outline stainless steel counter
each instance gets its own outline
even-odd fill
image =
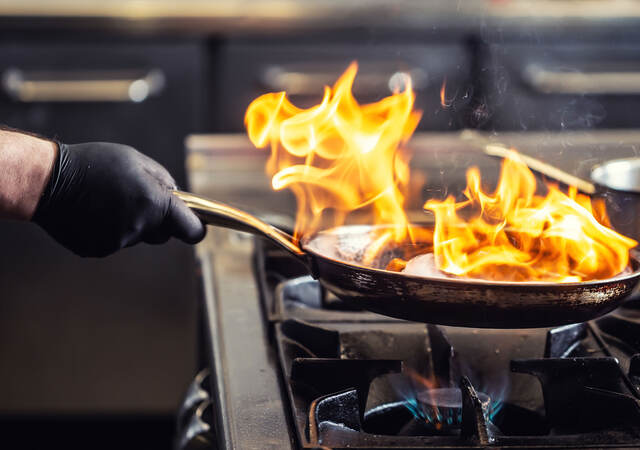
[[[414,135],[409,144],[413,151],[411,166],[424,172],[428,188],[455,184],[464,180],[465,169],[475,164],[488,175],[499,169],[499,160],[484,154],[482,148],[484,142],[499,142],[523,153],[546,162],[581,178],[588,179],[591,168],[606,160],[640,155],[640,130],[608,130],[585,132],[565,132],[559,133],[543,132],[486,134],[466,130],[460,133],[421,133]],[[206,135],[191,135],[185,140],[188,153],[186,164],[192,188],[196,191],[253,211],[260,214],[293,216],[293,198],[286,192],[274,192],[270,186],[270,181],[264,170],[268,150],[255,149],[245,136],[232,134],[210,134]]]

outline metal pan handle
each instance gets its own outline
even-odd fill
[[[575,186],[579,190],[584,193],[591,195],[595,194],[597,190],[595,185],[581,178],[577,177],[549,164],[524,154],[518,153],[519,158],[531,169],[539,173],[564,184],[568,186]],[[484,148],[484,152],[488,155],[503,158],[508,157],[512,150],[500,144],[487,144]]]
[[[212,225],[250,233],[255,235],[265,237],[292,254],[297,257],[302,257],[306,255],[291,235],[245,212],[224,204],[190,193],[176,190],[172,193],[182,200],[206,223]]]
[[[518,153],[519,159],[531,169],[545,176],[560,182],[568,186],[574,186],[583,193],[592,195],[597,193],[597,188],[595,184],[566,172],[554,166],[524,154]],[[461,133],[462,139],[480,146],[483,152],[487,155],[502,158],[507,158],[514,150],[500,143],[491,141],[485,136],[470,130],[466,130]]]

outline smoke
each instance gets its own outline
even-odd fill
[[[593,128],[600,123],[606,118],[606,111],[602,104],[590,98],[584,97],[573,98],[567,102],[568,103],[551,114],[551,122],[559,124],[560,130],[577,130]]]

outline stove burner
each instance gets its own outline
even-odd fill
[[[419,408],[415,413],[420,417],[431,423],[435,423],[436,429],[441,424],[445,423],[449,425],[462,423],[462,394],[460,388],[436,388],[434,389],[426,389],[417,392],[416,398],[409,402],[412,407],[415,405]],[[490,399],[488,395],[478,391],[478,398],[481,403],[484,415],[487,416],[490,405]]]
[[[430,389],[422,385],[418,386],[412,378],[401,374],[392,374],[379,377],[369,385],[368,404],[364,414],[364,429],[381,434],[398,435],[402,436],[455,435],[460,434],[460,428],[462,424],[462,390],[458,388],[436,388]],[[484,417],[488,419],[493,413],[489,396],[479,391],[478,396]],[[370,404],[373,399],[380,399],[380,389],[391,393],[391,399],[384,400],[381,404],[375,405]]]

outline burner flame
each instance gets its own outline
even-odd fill
[[[461,427],[462,421],[462,398],[463,394],[460,388],[446,387],[439,387],[435,380],[421,376],[412,370],[408,370],[405,374],[394,377],[393,382],[394,387],[404,399],[403,404],[417,421],[423,424],[427,430],[431,429],[437,432],[443,432]],[[486,394],[478,391],[478,394],[486,420],[491,420],[499,411],[502,406],[501,400],[493,400]]]

